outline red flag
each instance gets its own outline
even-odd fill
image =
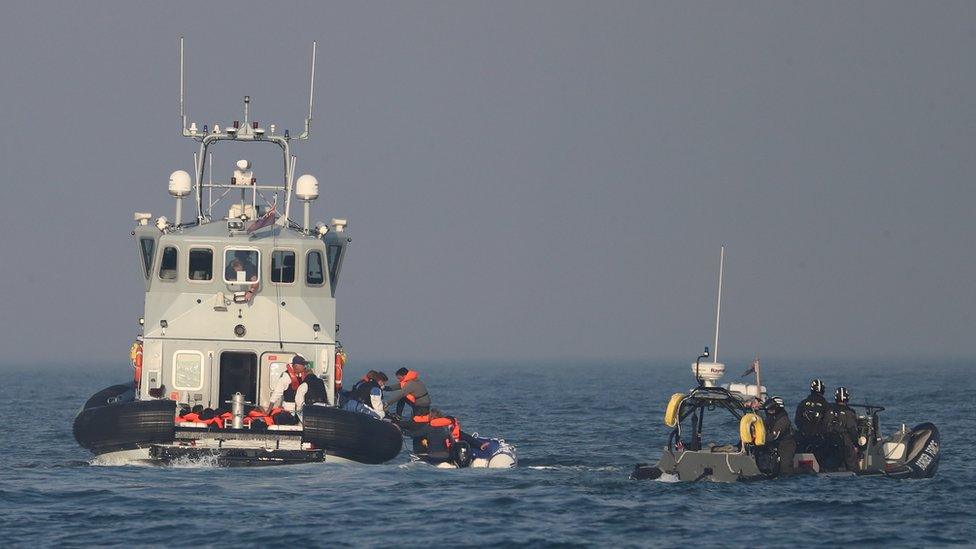
[[[268,212],[252,223],[246,230],[247,233],[252,233],[275,222],[277,216],[276,205],[276,200],[269,208]]]

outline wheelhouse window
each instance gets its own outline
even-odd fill
[[[259,281],[259,272],[260,258],[258,250],[240,249],[227,249],[225,253],[224,282],[230,284],[245,284],[254,283]]]
[[[140,246],[144,267],[144,272],[146,279],[150,278],[153,256],[155,249],[155,239],[150,237],[140,238]]]
[[[293,283],[295,280],[295,252],[286,250],[275,250],[272,252],[271,265],[271,281],[275,283]]]
[[[214,251],[208,248],[191,248],[189,252],[189,279],[192,281],[210,281],[213,277],[213,259]]]
[[[324,276],[322,256],[321,252],[312,250],[308,254],[306,264],[306,284],[316,286],[324,284]]]
[[[173,387],[178,390],[200,390],[203,386],[203,353],[196,351],[179,351],[174,354],[173,365]]]
[[[177,277],[178,251],[175,247],[167,246],[162,253],[159,272],[159,278],[163,280],[175,280]]]

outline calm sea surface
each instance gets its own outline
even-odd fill
[[[95,390],[129,379],[128,365],[0,370],[0,411],[5,419],[0,467],[0,538],[4,546],[62,545],[367,546],[520,544],[535,545],[676,546],[682,544],[761,547],[809,544],[907,545],[976,544],[976,467],[971,449],[975,436],[973,362],[765,362],[763,381],[792,408],[805,395],[810,376],[821,376],[831,390],[841,383],[852,389],[853,401],[883,404],[883,431],[931,420],[941,429],[943,454],[938,476],[929,480],[805,477],[746,484],[639,482],[627,480],[634,462],[655,462],[669,430],[660,421],[668,396],[693,384],[687,362],[495,365],[489,364],[412,364],[427,382],[436,406],[459,416],[465,429],[505,438],[517,445],[521,467],[511,470],[439,470],[409,461],[406,451],[393,463],[377,466],[310,465],[255,469],[220,469],[200,465],[185,467],[91,466],[91,456],[74,442],[70,429],[76,411]],[[346,376],[352,380],[368,368],[396,369],[400,364],[362,364],[351,361]],[[746,362],[730,362],[728,381],[745,369]]]

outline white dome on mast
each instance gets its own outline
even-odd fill
[[[179,170],[172,172],[169,178],[168,189],[169,194],[176,198],[182,198],[190,194],[192,186],[192,180],[190,174],[183,170]]]

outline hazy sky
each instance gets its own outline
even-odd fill
[[[170,171],[189,168],[195,144],[178,136],[178,38],[186,35],[188,112],[199,124],[239,119],[241,97],[250,94],[254,119],[298,131],[304,114],[310,42],[320,43],[313,140],[295,146],[300,172],[317,174],[324,194],[313,209],[316,218],[347,217],[353,240],[338,289],[340,336],[354,359],[624,358],[687,357],[712,340],[718,248],[728,245],[721,353],[726,356],[973,356],[976,265],[973,251],[976,153],[976,2],[352,2],[343,4],[258,2],[5,2],[0,24],[0,148],[2,251],[0,337],[4,362],[124,359],[142,309],[143,289],[136,248],[129,235],[134,210],[174,215],[165,187]],[[237,158],[217,156],[227,176]]]

